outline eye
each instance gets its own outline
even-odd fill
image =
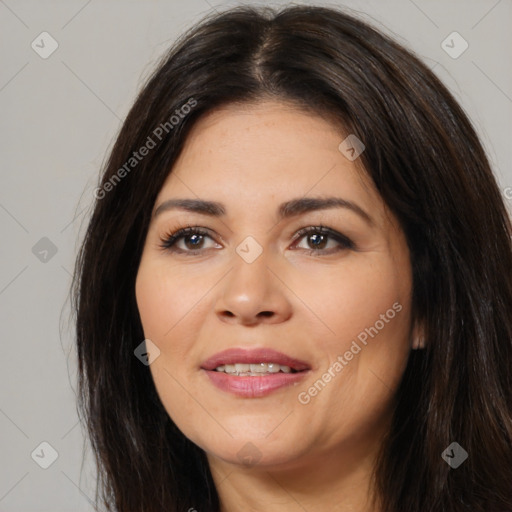
[[[297,233],[296,240],[304,240],[306,247],[295,244],[296,247],[306,250],[310,254],[317,253],[322,254],[329,254],[348,249],[354,249],[355,247],[354,243],[346,236],[332,229],[322,226],[311,226],[301,230]]]
[[[161,241],[160,248],[173,252],[195,254],[205,249],[212,248],[210,247],[205,247],[205,241],[208,239],[213,241],[213,239],[210,235],[209,231],[199,227],[188,227],[177,230],[176,232],[167,234]],[[220,244],[213,244],[218,248]]]
[[[295,242],[292,248],[294,250],[299,249],[304,250],[309,254],[322,255],[329,254],[349,249],[355,249],[355,244],[346,236],[330,228],[322,226],[309,226],[298,231],[295,237],[300,243]],[[221,248],[222,246],[216,243],[208,230],[197,226],[189,226],[177,230],[168,234],[160,239],[160,247],[164,250],[172,252],[194,255],[211,248]],[[209,246],[205,246],[208,239],[213,243]],[[301,247],[301,243],[307,245]],[[305,242],[300,242],[303,238]]]

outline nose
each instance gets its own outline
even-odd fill
[[[219,296],[215,305],[215,313],[222,322],[250,326],[254,326],[261,323],[272,324],[283,322],[289,319],[292,314],[292,305],[289,299],[290,292],[284,283],[286,281],[274,264],[270,269],[268,259],[264,251],[253,263],[248,263],[234,253],[233,267],[226,277],[219,291]]]

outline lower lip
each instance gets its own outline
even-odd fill
[[[303,379],[308,371],[303,371],[295,373],[282,373],[282,372],[260,376],[239,376],[229,375],[223,372],[204,370],[213,384],[223,391],[228,392],[237,396],[248,398],[264,397],[277,390],[294,384]]]

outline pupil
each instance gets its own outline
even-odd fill
[[[317,248],[324,245],[325,243],[325,236],[320,234],[312,234],[314,235],[310,235],[310,240],[313,241],[313,245]]]
[[[202,240],[202,235],[193,234],[195,235],[190,235],[189,234],[187,243],[191,245],[193,248],[197,248],[201,244]]]

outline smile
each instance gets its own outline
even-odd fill
[[[305,362],[269,348],[248,349],[234,348],[218,353],[208,359],[201,365],[201,369],[206,373],[210,383],[222,391],[239,397],[248,398],[264,397],[278,390],[295,384],[304,378],[311,368]]]

